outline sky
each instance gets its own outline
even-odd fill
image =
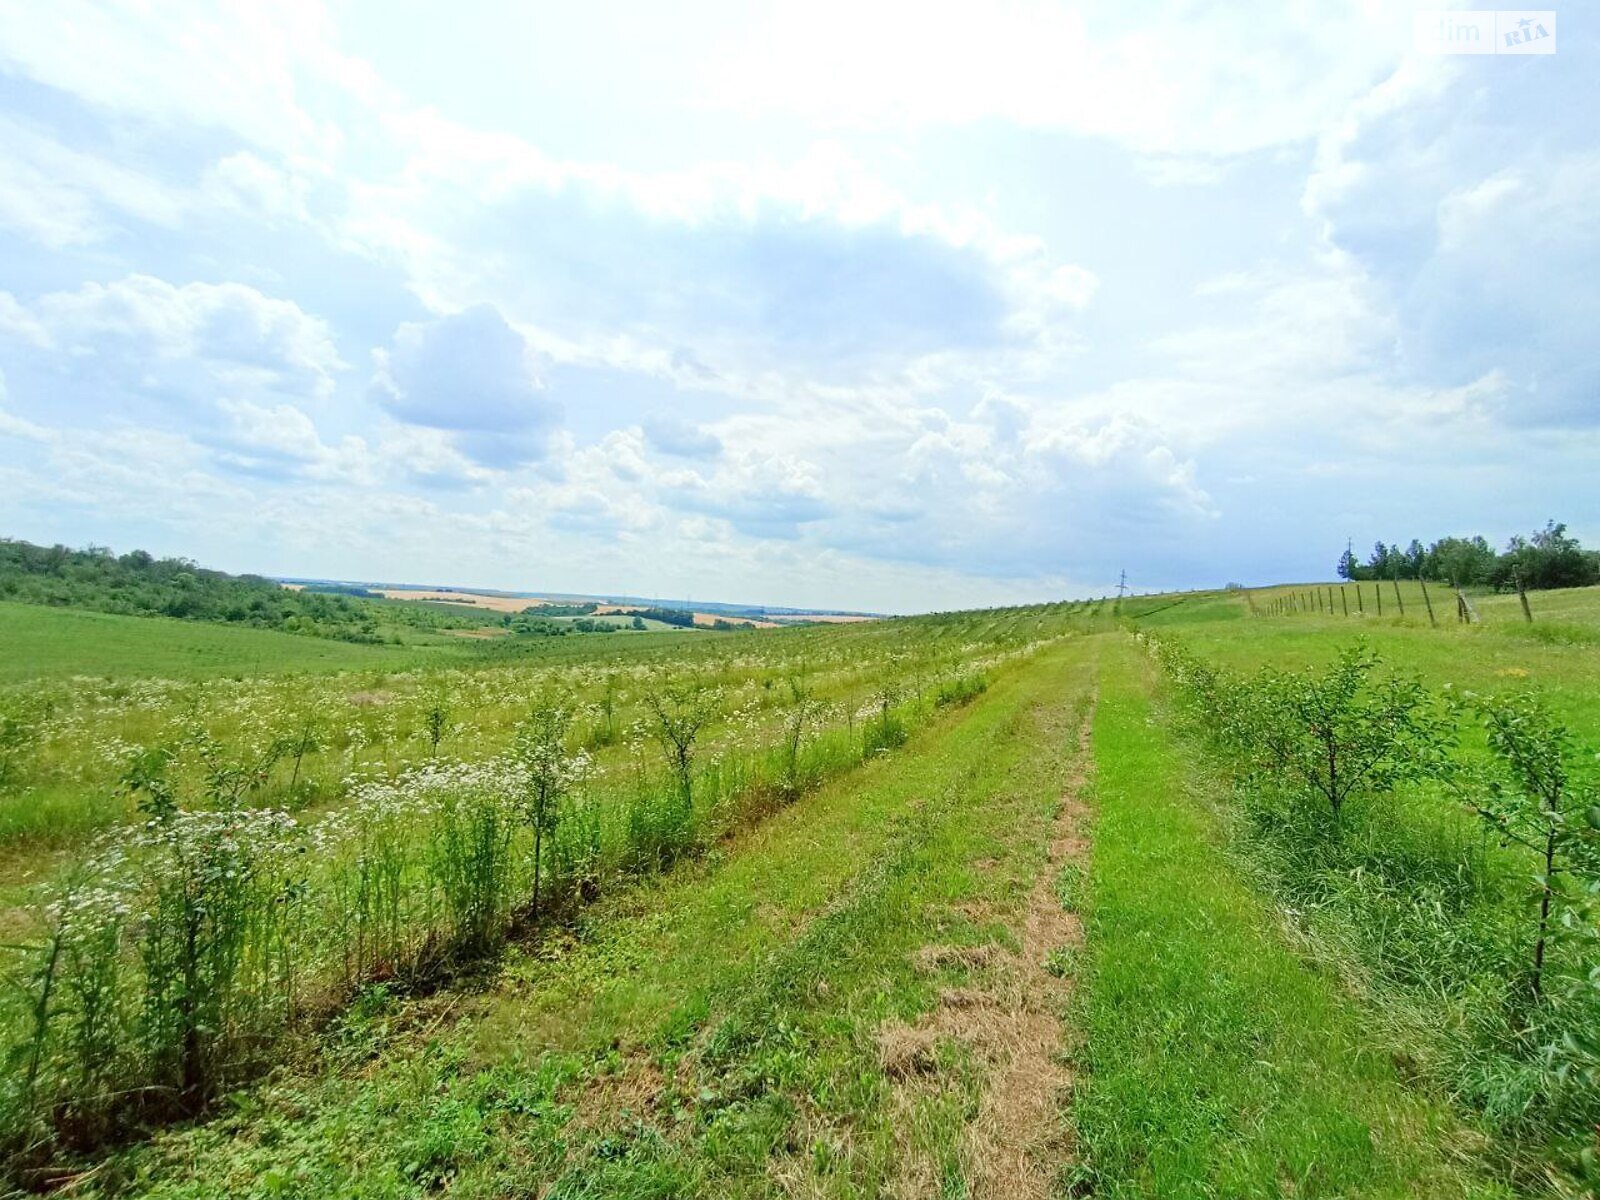
[[[1422,54],[1407,3],[1125,3],[520,3],[276,0],[272,4],[0,0],[0,536],[180,555],[236,572],[906,612],[1104,594],[1124,572],[1135,591],[1327,578],[1344,544],[1481,532],[1497,542],[1555,519],[1600,542],[1600,138],[1600,43],[1587,8],[1561,9],[1554,55]]]

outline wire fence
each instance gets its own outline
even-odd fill
[[[1380,618],[1419,622],[1425,621],[1430,625],[1495,623],[1511,620],[1532,624],[1536,616],[1525,589],[1501,593],[1471,592],[1436,581],[1391,579],[1355,581],[1333,584],[1291,585],[1247,590],[1246,596],[1252,616],[1277,617],[1305,615],[1346,618]]]

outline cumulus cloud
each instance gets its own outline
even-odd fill
[[[311,416],[292,404],[265,406],[242,400],[224,398],[218,406],[228,419],[226,429],[202,438],[217,450],[219,464],[229,469],[269,478],[334,481],[351,486],[372,486],[378,482],[377,463],[364,438],[350,435],[335,446],[325,443]]]
[[[0,310],[11,314],[2,326],[24,334],[42,348],[80,359],[108,361],[160,375],[166,366],[196,364],[221,381],[252,382],[275,389],[323,396],[332,391],[334,375],[343,367],[326,322],[303,311],[294,302],[266,296],[253,287],[238,283],[177,285],[145,275],[133,275],[107,284],[87,283],[74,291],[48,293],[28,307],[8,295]]]
[[[221,432],[224,420],[217,402],[224,399],[274,406],[292,402],[328,403],[343,368],[329,324],[293,303],[236,282],[174,284],[151,276],[134,274],[106,283],[90,282],[74,289],[46,293],[29,302],[0,292],[0,350],[5,353],[19,413],[53,420],[65,417],[91,428],[110,418],[181,433]]]
[[[1392,94],[1353,107],[1347,121],[1324,140],[1305,190],[1306,209],[1321,222],[1324,239],[1370,281],[1380,303],[1392,311],[1398,375],[1405,382],[1456,388],[1496,374],[1507,384],[1496,414],[1509,426],[1592,427],[1600,422],[1600,370],[1588,350],[1594,282],[1600,275],[1600,214],[1592,200],[1600,181],[1600,161],[1585,114],[1566,99],[1585,74],[1578,57],[1551,58],[1543,71],[1496,72],[1492,90],[1475,61],[1425,78],[1396,82]]]
[[[537,373],[535,357],[526,341],[492,305],[481,305],[429,322],[404,324],[396,331],[391,348],[378,351],[371,391],[391,414],[408,423],[457,433],[459,443],[473,458],[490,465],[509,466],[541,456],[549,433],[561,421],[560,407],[549,399]]]
[[[1037,335],[1042,324],[1083,306],[1094,288],[1086,272],[1053,262],[1039,247],[944,233],[917,225],[898,212],[855,223],[834,212],[811,213],[775,195],[744,211],[735,193],[721,191],[692,220],[657,216],[581,177],[556,187],[539,172],[512,184],[481,184],[470,162],[459,173],[389,198],[408,218],[355,232],[374,253],[400,262],[421,281],[431,303],[447,309],[468,296],[490,295],[546,332],[546,352],[568,359],[584,355],[627,366],[617,353],[624,341],[667,362],[674,374],[718,375],[805,366],[844,375],[874,362],[896,364],[929,353],[984,349]],[[457,220],[467,195],[473,195],[470,224]],[[416,237],[417,228],[447,231],[445,237]]]
[[[657,481],[661,500],[670,507],[722,519],[740,532],[759,537],[795,538],[803,526],[820,520],[834,511],[815,464],[791,455],[747,452],[705,474],[691,469],[663,474]]]
[[[689,459],[704,459],[717,457],[724,450],[721,440],[712,432],[672,415],[658,415],[646,419],[642,427],[645,438],[651,448],[661,453]]]
[[[384,434],[374,451],[375,457],[391,472],[397,475],[400,486],[420,486],[431,490],[460,491],[486,484],[494,478],[494,472],[477,463],[458,449],[449,435],[443,431],[413,426],[400,425]]]

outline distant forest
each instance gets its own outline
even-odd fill
[[[1511,538],[1503,552],[1496,552],[1483,536],[1441,538],[1426,546],[1414,538],[1405,549],[1378,541],[1363,564],[1348,547],[1337,563],[1339,577],[1353,581],[1384,579],[1424,579],[1462,587],[1478,586],[1510,591],[1519,583],[1528,590],[1600,585],[1600,552],[1585,550],[1577,539],[1568,535],[1566,525],[1550,521],[1544,529],[1526,538],[1519,536]]]
[[[96,545],[75,551],[64,546],[42,547],[25,541],[0,538],[0,600],[88,609],[102,612],[237,624],[354,642],[381,642],[373,604],[353,597],[325,592],[288,590],[273,580],[253,575],[236,576],[200,567],[188,559],[157,558],[139,549],[120,555]]]
[[[544,605],[516,614],[471,611],[450,602],[392,600],[358,585],[313,582],[294,590],[262,576],[226,574],[181,558],[157,558],[140,549],[119,555],[104,547],[39,546],[23,540],[0,538],[0,600],[138,616],[159,616],[212,623],[235,624],[359,643],[398,641],[396,626],[438,630],[501,626],[515,635],[531,637],[644,630],[648,620],[686,628],[695,627],[691,611],[652,607],[608,619],[595,615],[598,602]],[[739,629],[747,626],[718,620],[714,629]]]

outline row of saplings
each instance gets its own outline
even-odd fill
[[[1146,644],[1176,685],[1181,705],[1234,780],[1251,860],[1297,914],[1331,932],[1385,997],[1391,1027],[1409,1031],[1400,1059],[1485,1120],[1512,1170],[1540,1174],[1551,1161],[1591,1184],[1600,1181],[1600,813],[1600,757],[1581,747],[1535,692],[1488,696],[1447,688],[1434,693],[1414,678],[1388,670],[1364,642],[1346,648],[1326,670],[1232,672],[1196,657],[1177,642],[1145,635]]]
[[[83,862],[65,871],[41,913],[43,937],[33,944],[0,947],[0,1172],[30,1187],[49,1186],[73,1175],[62,1150],[84,1152],[152,1121],[192,1114],[281,1056],[284,1036],[316,1028],[362,988],[429,985],[494,957],[518,927],[595,896],[604,880],[661,871],[735,824],[795,798],[824,777],[904,743],[913,712],[887,680],[862,726],[829,727],[825,708],[802,677],[789,679],[776,741],[702,756],[706,730],[720,714],[720,693],[689,678],[667,677],[646,691],[638,744],[656,742],[664,772],[637,753],[607,790],[569,733],[568,706],[555,696],[535,707],[504,754],[473,763],[436,758],[393,777],[353,780],[343,803],[311,821],[248,803],[251,764],[231,762],[219,748],[203,789],[193,792],[164,771],[162,755],[144,755],[127,780],[145,820],[104,838]],[[961,702],[982,690],[981,676],[947,681],[934,706]]]

